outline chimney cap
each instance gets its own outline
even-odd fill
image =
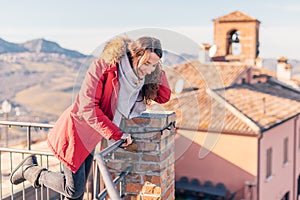
[[[258,56],[258,57],[255,58],[256,61],[262,61],[263,59],[262,58]]]
[[[211,46],[211,45],[207,43],[204,43],[200,44],[200,47],[204,50],[209,50]]]
[[[278,57],[277,60],[279,62],[287,62],[288,60],[286,57],[282,56],[280,57]]]

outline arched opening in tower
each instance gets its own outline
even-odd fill
[[[242,50],[240,40],[240,32],[237,30],[231,30],[227,36],[227,53],[225,54],[230,55],[239,56],[241,54]]]

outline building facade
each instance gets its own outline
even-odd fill
[[[177,117],[177,135],[175,139],[175,175],[177,186],[176,191],[187,190],[189,195],[212,197],[222,197],[226,199],[263,200],[276,200],[297,199],[299,194],[300,156],[300,122],[299,118],[300,108],[300,91],[281,81],[276,73],[265,69],[261,66],[257,66],[253,63],[259,52],[259,21],[238,11],[237,11],[214,20],[214,42],[217,48],[213,60],[219,62],[203,63],[195,61],[175,66],[167,70],[171,86],[179,80],[178,73],[184,82],[184,88],[181,93],[174,93],[170,102],[163,107],[167,110],[175,110]],[[234,43],[239,43],[236,47]]]

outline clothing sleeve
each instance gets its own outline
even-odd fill
[[[161,70],[161,78],[157,94],[157,97],[153,100],[156,101],[158,103],[162,104],[168,102],[170,100],[171,92],[167,78],[164,70]]]
[[[105,87],[107,76],[106,78],[105,70],[109,65],[105,63],[99,59],[93,62],[86,74],[86,76],[81,88],[79,95],[79,99],[78,106],[81,113],[84,119],[88,124],[91,127],[104,137],[107,139],[119,140],[123,134],[120,130],[108,117],[100,108],[100,102],[102,98],[103,92],[103,88]],[[112,98],[111,97],[104,97],[106,98]]]

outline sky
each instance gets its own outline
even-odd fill
[[[183,1],[171,0],[84,0],[28,0],[24,1],[18,0],[0,0],[1,5],[0,10],[0,38],[10,42],[19,43],[34,39],[41,38],[56,42],[65,48],[76,50],[86,54],[91,54],[98,46],[114,36],[133,30],[148,28],[155,28],[173,31],[184,36],[189,38],[197,44],[206,43],[213,44],[213,24],[212,20],[237,10],[257,19],[261,22],[260,29],[260,56],[263,58],[276,58],[282,56],[292,59],[300,59],[300,54],[299,50],[300,44],[300,1],[296,0],[247,0],[187,0]]]

